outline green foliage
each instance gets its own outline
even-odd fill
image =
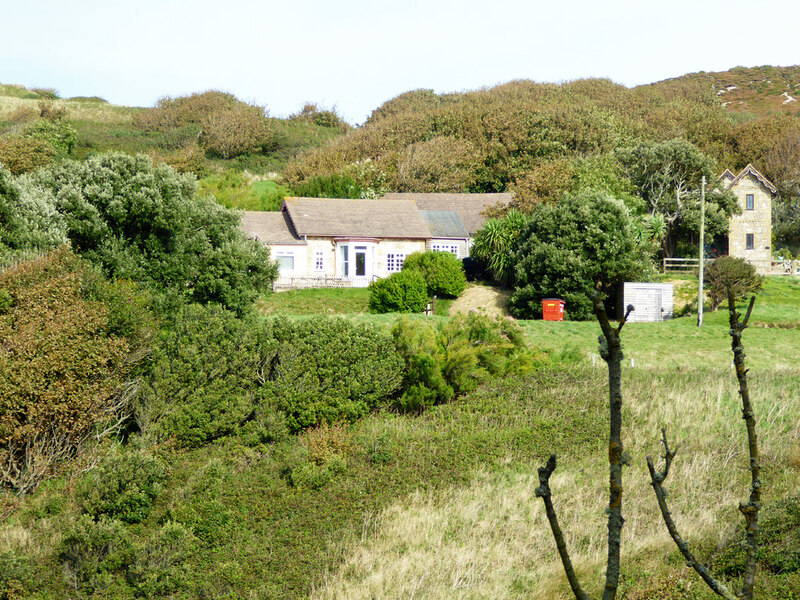
[[[514,280],[515,256],[520,237],[527,227],[528,217],[516,209],[511,209],[504,217],[488,219],[480,230],[475,234],[470,252],[473,257],[481,262],[495,280],[503,286],[511,286]]]
[[[457,298],[463,291],[466,286],[466,278],[462,262],[452,253],[444,251],[431,251],[429,252],[415,252],[408,256],[403,263],[402,271],[417,271],[423,275],[427,288],[428,294],[446,298]]]
[[[764,277],[757,274],[755,267],[745,259],[726,256],[720,256],[704,269],[704,283],[708,291],[711,304],[711,311],[716,310],[722,303],[727,301],[729,292],[733,293],[735,299],[739,299],[756,294],[761,290],[764,282]]]
[[[55,205],[66,221],[68,237],[77,253],[102,266],[108,276],[127,278],[147,283],[160,290],[168,289],[190,301],[205,303],[217,303],[240,312],[247,310],[257,294],[267,289],[277,274],[277,266],[269,260],[268,251],[263,245],[248,240],[239,228],[239,215],[225,209],[209,199],[196,197],[194,179],[163,165],[154,166],[148,157],[111,154],[91,158],[81,163],[69,161],[37,173],[30,181],[55,196]]]
[[[250,211],[270,211],[279,210],[285,196],[290,195],[290,191],[286,187],[279,185],[272,181],[253,181],[243,173],[229,169],[218,175],[212,175],[200,180],[198,187],[200,195],[212,195],[219,203],[228,208]]]
[[[133,560],[134,547],[129,534],[121,522],[103,516],[96,522],[88,515],[82,515],[64,534],[58,546],[57,556],[64,569],[64,575],[70,586],[88,594],[102,593],[113,584],[115,574],[124,572]]]
[[[29,139],[40,140],[46,142],[55,149],[59,156],[66,156],[72,154],[77,142],[77,135],[75,130],[69,123],[59,120],[40,119],[28,125],[23,129],[22,136]]]
[[[315,103],[306,103],[298,113],[291,116],[289,120],[298,121],[305,121],[313,123],[321,127],[332,128],[343,132],[349,130],[350,126],[338,115],[335,109],[330,110],[322,108]]]
[[[166,471],[159,460],[143,451],[132,451],[124,453],[120,452],[107,454],[99,465],[94,469],[79,483],[76,493],[84,512],[90,515],[96,520],[102,515],[118,519],[127,523],[137,523],[146,518],[156,497],[161,493],[163,484],[166,479]]]
[[[494,319],[471,311],[467,314],[460,313],[448,321],[433,325],[403,318],[397,321],[392,329],[395,345],[406,364],[402,395],[397,402],[397,407],[405,411],[418,412],[430,406],[450,401],[455,397],[473,390],[491,376],[499,376],[526,371],[534,367],[534,357],[527,347],[523,331],[512,322],[501,318]]]
[[[136,548],[134,559],[126,571],[126,579],[139,596],[147,598],[164,597],[186,588],[189,577],[189,570],[186,563],[196,550],[196,539],[189,529],[180,523],[168,521],[158,530],[152,538]]]
[[[568,318],[584,321],[592,316],[592,309],[589,295],[597,286],[607,293],[626,280],[635,280],[646,276],[653,268],[638,238],[628,209],[619,201],[602,192],[587,191],[577,194],[565,196],[558,205],[541,205],[531,216],[528,226],[521,236],[516,256],[516,272],[515,291],[508,304],[512,314],[520,318],[530,318],[541,315],[541,299],[554,297],[565,300]]]
[[[0,286],[12,300],[10,307],[0,315],[0,481],[22,493],[30,491],[60,463],[74,456],[88,438],[113,432],[129,410],[130,397],[119,390],[132,365],[129,353],[134,350],[133,344],[111,331],[107,308],[88,294],[86,282],[90,275],[85,264],[65,249],[41,259],[24,263],[0,273]]]
[[[231,312],[215,307],[194,306],[183,307],[174,314],[168,329],[154,349],[141,398],[136,407],[135,418],[141,430],[157,439],[173,438],[180,446],[200,446],[220,437],[235,433],[254,413],[257,390],[256,379],[262,366],[262,358],[257,325],[253,319],[239,319]]]
[[[394,350],[391,338],[369,325],[352,323],[344,319],[318,317],[296,323],[282,318],[271,322],[273,336],[278,345],[271,360],[272,369],[264,385],[264,397],[286,415],[287,423],[292,432],[316,425],[341,421],[352,422],[362,417],[388,399],[399,388],[402,377],[402,360]]]
[[[293,186],[294,194],[301,197],[322,198],[360,198],[362,194],[363,190],[353,178],[346,175],[331,174],[329,175],[319,175],[312,177],[305,182]]]
[[[423,275],[420,271],[404,269],[385,278],[378,279],[370,283],[368,287],[369,293],[369,308],[371,312],[380,313],[396,312],[405,313],[420,313],[426,309],[428,299],[427,286]]]
[[[14,174],[28,173],[52,163],[57,155],[56,149],[48,142],[40,139],[8,136],[0,139],[0,164]]]

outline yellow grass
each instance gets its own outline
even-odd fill
[[[475,473],[470,486],[437,493],[423,491],[402,499],[366,524],[362,538],[345,542],[346,563],[312,594],[313,599],[466,598],[571,598],[540,499],[533,494],[538,484],[537,465],[508,465],[500,471]],[[634,558],[662,570],[675,550],[659,515],[644,461],[648,453],[661,460],[660,427],[667,425],[671,445],[681,445],[666,485],[671,509],[682,535],[690,540],[723,541],[739,521],[738,502],[749,494],[745,432],[739,412],[736,379],[727,369],[689,376],[665,372],[639,373],[626,379],[623,390],[627,408],[624,441],[633,461],[624,476],[623,565]],[[563,457],[551,481],[556,509],[584,587],[594,594],[603,585],[606,548],[607,462],[604,456]],[[800,372],[752,376],[752,395],[757,411],[764,468],[765,498],[800,492],[800,475],[797,468],[800,455],[800,397],[797,388]]]
[[[72,121],[88,121],[102,123],[127,123],[131,121],[134,114],[142,109],[121,106],[100,102],[90,102],[63,100],[55,100],[52,105],[54,109],[66,108],[66,119]],[[34,118],[39,115],[39,99],[26,99],[7,96],[0,96],[0,120],[25,121],[25,117]]]

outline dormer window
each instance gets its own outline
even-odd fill
[[[746,210],[750,211],[754,210],[754,194],[746,194]]]

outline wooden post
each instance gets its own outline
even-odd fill
[[[701,328],[703,320],[703,308],[704,260],[704,205],[706,178],[702,176],[701,193],[700,233],[699,238],[699,265],[698,298],[698,317],[697,326]]]

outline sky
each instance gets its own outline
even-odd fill
[[[406,91],[425,88],[441,93],[480,89],[520,78],[546,83],[601,76],[630,87],[701,71],[725,71],[735,66],[800,65],[800,2],[796,0],[763,0],[759,3],[730,0],[548,0],[391,0],[262,0],[121,0],[3,0],[0,12],[0,83],[55,88],[61,97],[99,96],[115,104],[152,107],[159,98],[215,89],[230,92],[242,100],[264,106],[270,115],[283,118],[299,111],[308,101],[335,111],[352,124],[362,124],[377,106]]]

